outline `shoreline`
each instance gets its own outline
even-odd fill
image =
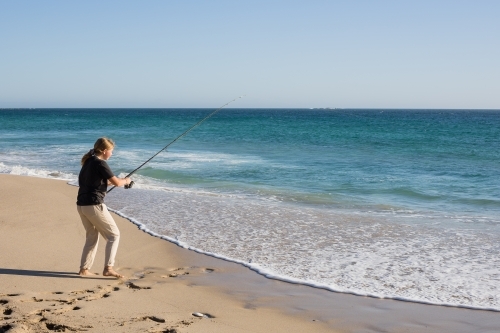
[[[440,306],[453,308],[475,310],[496,312],[500,312],[500,309],[474,306],[440,303],[433,303],[429,301],[419,300],[401,297],[388,297],[359,293],[352,291],[342,291],[336,290],[329,286],[278,275],[270,273],[263,269],[243,261],[222,256],[216,253],[208,252],[199,249],[167,236],[159,234],[147,228],[146,225],[118,211],[108,207],[109,211],[137,226],[139,230],[149,235],[171,243],[184,249],[195,252],[201,255],[205,255],[217,259],[240,265],[266,278],[286,283],[299,285],[334,293],[379,299],[391,300],[418,304],[436,306]]]
[[[0,307],[4,314],[0,327],[11,325],[10,331],[29,331],[51,332],[50,328],[59,325],[78,330],[116,332],[142,331],[147,332],[162,332],[172,328],[179,332],[378,332],[469,332],[473,331],[494,332],[500,325],[500,315],[494,311],[468,309],[343,294],[304,285],[267,278],[240,264],[188,250],[159,237],[153,237],[117,214],[112,213],[122,233],[116,268],[129,279],[122,281],[102,277],[82,278],[76,275],[84,239],[84,231],[74,206],[77,188],[59,180],[0,174],[0,250],[3,254],[0,260]],[[100,272],[103,260],[103,245],[100,241],[93,272]],[[207,313],[207,318],[198,318],[191,315],[195,312]]]

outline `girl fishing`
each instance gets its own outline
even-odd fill
[[[211,117],[227,105],[244,96],[241,96],[230,101],[214,111],[191,127],[184,132],[130,173],[124,178],[117,178],[110,169],[106,162],[112,155],[114,147],[114,142],[107,138],[99,138],[94,145],[94,148],[84,155],[81,162],[82,166],[79,176],[79,184],[80,188],[78,193],[77,208],[87,233],[86,240],[82,255],[79,276],[96,275],[89,271],[94,259],[97,247],[99,232],[107,241],[105,256],[105,267],[103,273],[104,276],[111,276],[119,278],[124,277],[113,270],[114,261],[119,241],[120,233],[112,217],[108,211],[106,205],[103,203],[105,194],[113,190],[114,187],[107,191],[107,185],[122,186],[130,189],[133,184],[129,177],[140,169],[155,157],[193,129]]]
[[[125,186],[130,185],[131,181],[129,177],[119,178],[115,176],[109,167],[106,161],[112,156],[115,144],[112,140],[104,137],[98,139],[91,150],[82,157],[81,162],[82,167],[79,176],[79,188],[77,200],[77,209],[86,232],[86,240],[82,254],[79,275],[83,276],[96,275],[90,272],[96,253],[100,233],[106,239],[105,260],[105,266],[103,271],[103,275],[119,278],[124,278],[113,269],[116,254],[119,243],[120,233],[116,224],[104,203],[104,199],[108,185],[121,186]]]

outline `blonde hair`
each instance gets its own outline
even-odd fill
[[[81,162],[81,166],[85,163],[88,158],[95,154],[101,154],[105,151],[103,150],[108,150],[112,149],[116,146],[115,145],[114,141],[108,138],[104,137],[98,139],[97,140],[94,145],[94,148],[90,150],[82,157]]]

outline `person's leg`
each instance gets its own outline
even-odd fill
[[[93,209],[89,208],[90,206],[76,206],[81,219],[83,225],[86,231],[86,241],[82,252],[80,268],[79,275],[95,275],[89,271],[93,264],[97,249],[99,237],[99,233],[91,221],[87,216],[89,214],[93,214]]]
[[[118,228],[114,220],[108,210],[105,204],[94,206],[96,210],[96,218],[91,220],[92,222],[101,235],[105,238],[107,242],[106,246],[105,255],[105,267],[103,273],[104,276],[113,276],[119,278],[124,277],[113,270],[113,267],[115,263],[115,259],[119,243],[120,233]]]

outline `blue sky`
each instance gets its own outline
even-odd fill
[[[273,0],[261,1],[26,1],[0,1],[0,107],[217,107],[240,95],[247,95],[230,107],[288,107],[395,108],[478,108],[500,109],[500,1],[277,1]]]

